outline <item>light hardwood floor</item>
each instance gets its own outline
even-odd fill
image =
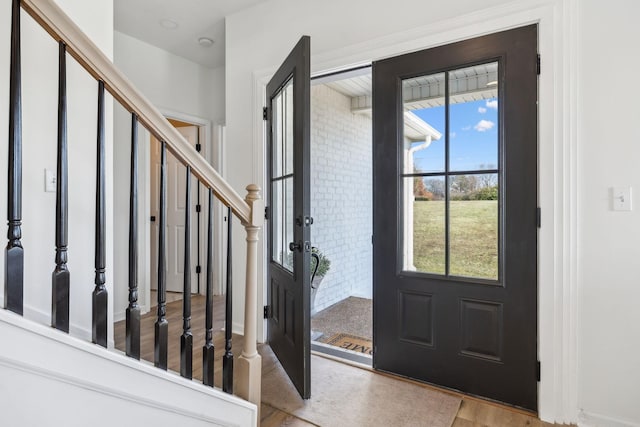
[[[393,377],[399,381],[407,381],[426,388],[457,396],[463,400],[452,427],[523,427],[527,426],[534,427],[550,427],[555,425],[540,421],[533,413],[507,406],[443,389],[403,378]],[[271,406],[262,403],[261,408],[261,427],[296,426],[311,426],[316,425],[307,422]],[[270,370],[272,366],[263,366],[264,371]],[[394,377],[389,374],[381,373],[383,375]],[[357,366],[352,369],[362,369]],[[334,360],[340,359],[330,357]]]
[[[541,427],[554,426],[541,421],[533,414],[506,406],[459,394],[462,399],[462,403],[452,427],[518,427],[522,426]],[[204,343],[204,314],[205,298],[201,296],[192,296],[192,317],[191,322],[194,346],[193,353],[193,378],[199,382],[202,377],[202,347]],[[180,368],[180,336],[182,332],[182,300],[167,303],[167,319],[169,323],[169,369],[178,372]],[[219,296],[214,298],[213,317],[214,343],[216,350],[215,385],[220,388],[222,376],[221,358],[224,352],[224,335],[222,330],[224,323],[224,297]],[[315,425],[266,404],[261,404],[261,427],[277,427],[281,426],[302,427]],[[141,357],[153,363],[154,329],[156,310],[153,309],[142,317],[141,328]],[[125,340],[125,321],[116,322],[114,330],[116,347],[124,352]],[[234,358],[238,356],[242,347],[242,336],[233,335]],[[420,385],[447,393],[455,393],[419,383]],[[272,366],[263,366],[263,372],[269,371]]]

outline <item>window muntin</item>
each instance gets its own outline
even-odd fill
[[[402,223],[402,270],[446,276],[474,278],[495,281],[499,280],[500,192],[500,153],[498,85],[498,61],[403,80],[403,165],[400,177],[403,190]]]
[[[273,204],[272,211],[272,260],[291,272],[293,271],[293,255],[289,248],[289,242],[293,242],[293,200],[294,196],[293,151],[293,79],[290,79],[271,101],[272,125],[272,172],[271,187]]]

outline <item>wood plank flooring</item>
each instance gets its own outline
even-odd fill
[[[539,420],[532,414],[502,405],[460,394],[463,400],[452,427],[549,427],[554,425]],[[192,298],[192,318],[191,322],[194,346],[193,357],[193,379],[201,381],[202,374],[202,347],[204,343],[205,297],[195,294]],[[178,372],[180,367],[180,337],[182,333],[182,300],[167,303],[167,319],[169,323],[169,369]],[[220,387],[222,376],[222,356],[224,352],[224,334],[222,330],[224,323],[224,296],[215,296],[213,313],[214,344],[216,349],[215,384]],[[282,426],[305,427],[314,425],[266,404],[261,404],[261,427],[277,427]],[[154,325],[156,318],[156,311],[154,307],[150,312],[141,317],[141,358],[153,363],[154,339]],[[116,322],[114,329],[116,347],[124,352],[125,340],[125,321]],[[233,345],[234,359],[240,354],[242,346],[242,336],[233,335]],[[263,360],[263,373],[273,368],[265,365],[277,362]],[[423,385],[447,393],[455,393],[429,386]]]
[[[205,340],[205,307],[206,297],[199,295],[192,295],[192,314],[191,323],[193,339],[193,379],[202,382],[202,350]],[[166,318],[169,324],[168,369],[180,373],[180,337],[183,333],[182,308],[182,299],[167,304],[167,311]],[[224,334],[223,330],[225,313],[224,308],[225,303],[224,296],[215,296],[213,307],[213,324],[215,353],[214,382],[217,387],[221,387],[222,373],[222,357],[224,353]],[[154,326],[157,314],[155,306],[150,311],[141,317],[141,359],[154,363]],[[116,348],[125,352],[125,321],[121,321],[114,324],[114,335]],[[242,346],[242,336],[233,335],[232,339],[234,358],[235,360],[241,352]]]

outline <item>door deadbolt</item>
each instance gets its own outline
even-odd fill
[[[309,241],[303,243],[301,242],[290,242],[289,245],[289,250],[292,252],[296,251],[302,252],[303,250],[306,252],[310,252],[311,250],[311,245]]]
[[[309,216],[300,216],[296,218],[296,224],[299,226],[309,226],[313,224],[313,218]]]
[[[297,242],[290,242],[289,245],[289,250],[292,252],[297,251],[295,250],[302,251],[302,246],[301,242],[295,243]]]

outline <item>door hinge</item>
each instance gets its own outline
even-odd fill
[[[541,365],[540,361],[537,361],[536,366],[536,376],[538,383],[541,379]]]
[[[272,314],[271,311],[271,307],[267,305],[268,306],[264,306],[263,311],[263,315],[264,319],[270,319]]]
[[[198,204],[196,206],[196,212],[199,213],[201,212],[201,206],[202,205]]]
[[[536,210],[536,220],[537,228],[541,228],[541,209],[539,206]]]
[[[540,54],[537,54],[536,64],[537,68],[537,75],[540,75],[541,73],[541,58]]]
[[[197,143],[195,147],[197,152],[201,152],[201,150],[202,148],[200,143]]]
[[[268,120],[268,109],[267,107],[263,107],[263,120]]]
[[[198,265],[196,267],[196,274],[200,274],[201,272],[201,267],[202,266]]]
[[[264,215],[265,220],[268,220],[269,218],[269,207],[267,206],[265,206],[265,210]]]

